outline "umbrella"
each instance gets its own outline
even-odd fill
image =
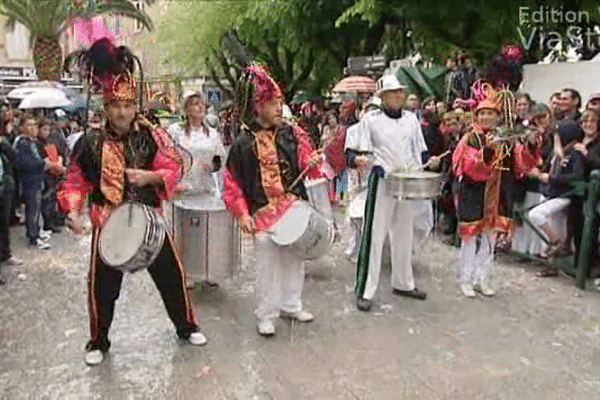
[[[73,92],[64,85],[59,82],[53,81],[32,81],[30,82],[26,82],[21,84],[16,88],[10,91],[6,96],[7,98],[15,100],[22,100],[28,95],[40,89],[46,89],[48,88],[61,90],[69,95]]]
[[[20,109],[39,108],[56,108],[70,106],[72,103],[66,96],[64,92],[58,89],[48,88],[41,88],[26,96],[21,102],[19,106]]]
[[[367,92],[371,93],[375,92],[376,86],[376,82],[372,79],[368,77],[362,76],[350,76],[345,78],[338,82],[332,90],[334,92]]]
[[[59,107],[68,112],[72,113],[86,108],[86,102],[83,98],[79,97],[75,97],[77,98],[70,98],[71,104],[64,106]]]

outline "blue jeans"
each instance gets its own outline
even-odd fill
[[[38,185],[32,185],[29,187],[22,183],[22,196],[25,206],[26,228],[26,234],[30,244],[36,244],[37,239],[39,238],[40,226],[41,201],[42,199],[42,188]]]

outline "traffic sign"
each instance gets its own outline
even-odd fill
[[[205,90],[205,94],[209,104],[220,104],[222,101],[223,97],[223,93],[221,89],[219,88],[206,88]]]
[[[347,61],[348,73],[364,73],[370,70],[376,70],[385,68],[386,64],[385,56],[381,55],[377,55],[373,56],[350,57]]]

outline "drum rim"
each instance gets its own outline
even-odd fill
[[[430,180],[439,179],[444,175],[438,172],[426,171],[421,171],[417,173],[415,172],[393,172],[388,175],[389,180],[393,181],[412,180],[421,180],[426,181]],[[412,174],[424,174],[420,176]]]
[[[321,178],[313,179],[307,179],[304,181],[304,185],[306,189],[311,188],[309,187],[317,186],[328,183],[328,179],[324,177],[319,177]]]

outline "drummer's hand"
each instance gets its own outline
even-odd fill
[[[141,187],[160,183],[162,180],[162,176],[156,172],[139,169],[126,169],[127,177],[129,182],[137,187]]]
[[[539,169],[540,168],[535,167],[530,171],[528,175],[531,177],[536,178],[538,178],[540,176],[541,172]]]
[[[363,171],[369,168],[369,160],[367,156],[363,155],[359,156],[357,156],[354,160],[356,167],[361,171]]]
[[[183,193],[187,191],[191,190],[191,186],[189,183],[185,182],[180,182],[175,186],[174,191],[176,193]]]
[[[247,234],[253,234],[255,229],[255,226],[253,218],[249,215],[244,215],[240,220],[242,231]]]
[[[538,175],[538,180],[543,183],[547,184],[549,181],[549,174],[547,173],[542,173]]]
[[[67,216],[67,224],[71,230],[72,230],[75,235],[83,235],[84,233],[84,228],[83,223],[77,211],[71,211]]]
[[[441,161],[440,157],[436,156],[431,156],[433,157],[430,157],[426,165],[426,167],[428,167],[431,169],[436,170],[439,168]]]
[[[321,152],[323,151],[315,150],[310,154],[309,165],[310,167],[314,167],[316,165],[322,164],[325,160],[325,155]]]

